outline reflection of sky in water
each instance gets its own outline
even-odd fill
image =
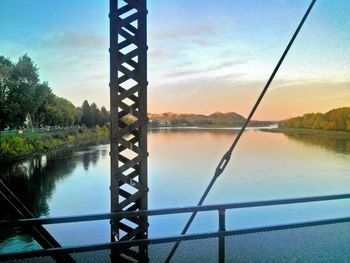
[[[204,204],[212,204],[332,194],[336,194],[349,192],[350,178],[350,156],[347,150],[348,141],[290,136],[282,134],[253,131],[248,131],[242,138],[226,170],[218,179]],[[210,179],[217,163],[234,138],[232,131],[206,131],[188,130],[184,131],[153,131],[149,133],[149,209],[196,205]],[[59,216],[109,212],[109,145],[91,147],[64,155],[55,160],[48,159],[40,162],[42,167],[34,171],[40,180],[35,180],[32,175],[28,180],[37,183],[44,189],[40,201],[47,204],[47,211],[41,215]],[[350,201],[332,201],[319,203],[233,210],[227,212],[227,229],[233,229],[261,225],[284,223],[334,217],[349,216],[348,209]],[[109,225],[107,221],[99,221],[76,224],[67,224],[59,226],[47,226],[48,230],[63,244],[85,244],[109,240]],[[179,234],[189,215],[150,217],[150,227],[149,231],[151,236]],[[209,212],[198,215],[189,232],[217,231],[217,212]],[[19,242],[19,238],[10,238],[5,243],[5,248],[0,251],[31,248],[28,242]],[[26,163],[27,170],[34,165]]]
[[[330,149],[329,144],[321,145],[322,140],[317,144],[294,140],[282,134],[266,133],[252,131],[246,133],[239,144],[226,170],[218,179],[207,199],[206,204],[212,204],[284,198],[343,193],[349,192],[350,174],[350,155]],[[150,198],[150,205],[159,208],[161,207],[195,205],[207,185],[220,158],[232,140],[232,134],[228,132],[195,132],[156,133],[150,135],[150,185],[151,189]],[[228,228],[235,228],[260,225],[275,224],[320,218],[336,217],[349,215],[344,208],[348,206],[350,202],[345,201],[322,202],[324,203],[247,209],[242,209],[228,212]],[[217,228],[217,215],[215,215],[198,217],[191,229],[196,232]],[[164,220],[164,224],[156,224],[157,219],[151,219],[155,221],[154,228],[154,233],[164,233],[168,228],[171,235],[177,232],[171,231],[174,220]]]

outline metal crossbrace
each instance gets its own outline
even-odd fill
[[[316,1],[317,0],[312,0],[308,8],[298,26],[287,46],[268,80],[261,93],[248,116],[244,124],[235,138],[232,144],[227,152],[223,156],[215,170],[214,175],[204,192],[200,199],[198,203],[199,206],[203,204],[204,201],[214,184],[217,178],[222,174],[226,167],[231,157],[232,153],[253,116],[260,103],[268,89],[279,69],[290,49],[303,25],[310,12]],[[182,235],[186,234],[196,215],[195,211],[189,219],[186,224],[181,233]],[[165,262],[170,262],[180,243],[181,242],[176,242],[173,247],[168,256]]]
[[[146,0],[110,0],[110,97],[111,119],[111,199],[111,212],[147,210],[148,206],[147,159],[148,155],[147,148],[147,52],[146,17],[147,13]],[[137,218],[123,218],[111,220],[111,242],[123,240],[143,239],[147,238],[148,224],[147,216]],[[137,260],[147,262],[147,246],[140,246],[138,252],[128,249],[112,253],[112,257],[116,260],[129,261]]]
[[[5,184],[0,178],[0,194],[9,206],[14,212],[18,216],[23,219],[31,219],[35,218],[34,216],[26,207],[15,195]],[[40,245],[45,249],[56,248],[61,248],[61,246],[49,232],[41,225],[37,225],[35,226],[31,225],[26,228],[31,235],[38,243]],[[58,262],[66,262],[72,263],[76,261],[68,254],[63,253],[52,256]]]

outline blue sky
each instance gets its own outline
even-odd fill
[[[170,111],[177,112],[188,112],[208,114],[215,111],[234,111],[246,115],[279,58],[310,2],[306,0],[191,0],[148,0],[149,80],[149,111],[155,113]],[[108,40],[109,32],[108,9],[109,1],[93,0],[56,1],[33,0],[29,1],[17,0],[0,0],[0,54],[15,60],[25,53],[31,56],[40,69],[41,79],[49,82],[55,93],[71,100],[79,106],[84,99],[108,106],[109,99],[108,80],[109,69]],[[308,112],[322,111],[341,106],[350,106],[350,0],[318,0],[258,112],[256,118],[261,119],[280,119]]]

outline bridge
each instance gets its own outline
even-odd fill
[[[321,196],[212,205],[202,205],[216,180],[224,171],[238,142],[259,105],[316,1],[311,3],[249,115],[246,122],[219,163],[213,177],[196,206],[153,210],[148,210],[147,137],[147,13],[146,0],[110,0],[110,73],[111,147],[110,154],[111,164],[110,187],[111,213],[51,218],[35,218],[10,189],[0,181],[0,192],[19,220],[0,221],[1,228],[24,228],[44,249],[4,254],[0,255],[0,262],[232,262],[259,261],[258,254],[265,250],[275,250],[269,255],[264,255],[265,261],[284,261],[292,259],[297,262],[323,261],[328,262],[334,259],[334,254],[330,253],[318,258],[318,251],[333,241],[329,234],[329,229],[335,228],[339,231],[349,231],[350,217],[318,220],[240,229],[229,229],[227,224],[235,218],[227,215],[241,209],[309,203],[350,199],[350,194]],[[92,221],[110,220],[110,242],[78,246],[62,247],[44,226]],[[188,215],[189,219],[179,235],[150,238],[148,234],[149,218],[173,216],[178,214]],[[187,233],[196,215],[206,212],[215,213],[217,220],[216,231],[200,233]],[[292,250],[296,243],[310,236],[315,237],[306,250]],[[350,253],[344,253],[343,257],[350,259]],[[125,117],[132,119],[132,123],[126,121]],[[343,251],[348,251],[345,242]]]

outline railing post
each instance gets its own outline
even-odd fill
[[[226,232],[225,223],[225,214],[226,210],[224,209],[220,209],[219,212],[219,250],[219,263],[221,263],[225,262],[225,230]]]

